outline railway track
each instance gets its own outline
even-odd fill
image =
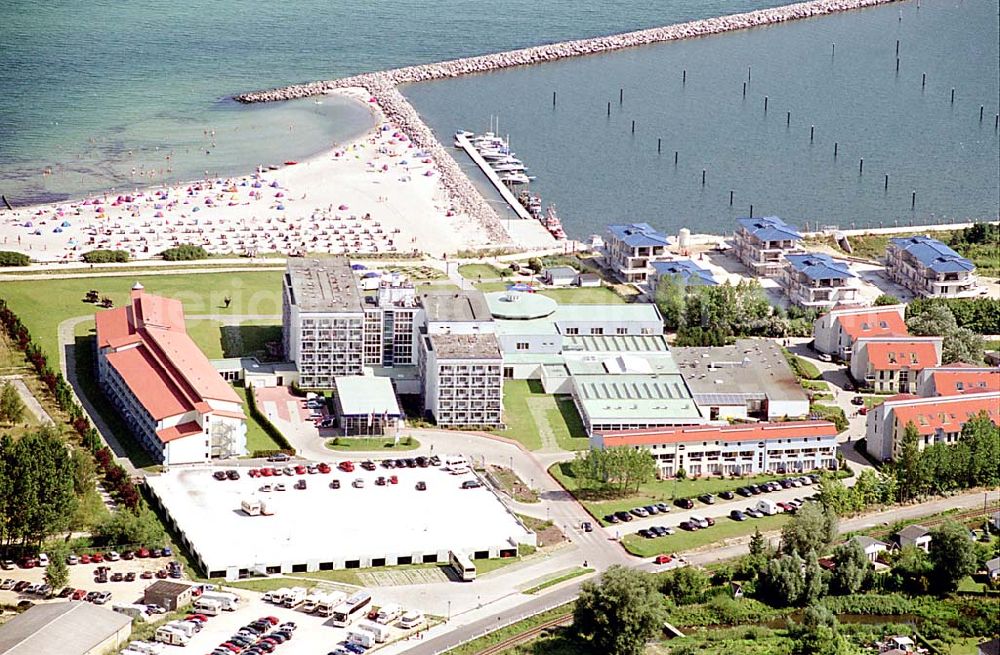
[[[918,520],[913,522],[928,528],[933,528],[946,522],[953,521],[961,523],[965,523],[970,520],[980,518],[985,518],[991,515],[993,512],[1000,511],[1000,504],[993,504],[988,507],[981,507],[951,514],[929,518],[925,520]],[[873,535],[882,538],[889,537],[891,534],[890,529],[886,528],[873,533]]]
[[[567,613],[549,620],[527,631],[512,636],[477,652],[476,655],[497,655],[505,652],[509,649],[520,644],[527,642],[537,637],[547,630],[555,627],[559,627],[569,625],[572,621],[572,613]]]

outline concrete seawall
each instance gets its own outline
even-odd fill
[[[244,103],[273,102],[308,97],[350,87],[359,87],[367,90],[383,110],[387,119],[409,135],[415,145],[428,151],[441,173],[442,184],[457,208],[472,217],[498,245],[508,245],[510,241],[495,210],[486,203],[451,155],[434,136],[417,112],[397,89],[398,85],[494,71],[512,67],[544,63],[566,58],[604,53],[663,42],[710,35],[886,4],[898,0],[813,0],[813,1],[608,36],[562,42],[491,54],[362,74],[339,79],[294,85],[235,96],[235,100]]]

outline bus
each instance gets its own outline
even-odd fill
[[[466,554],[453,551],[450,551],[449,558],[449,563],[461,581],[473,581],[476,577],[476,568],[473,562]]]
[[[363,609],[371,602],[371,594],[366,591],[362,590],[355,593],[333,610],[331,621],[334,626],[345,627],[351,623],[357,614],[362,613]]]

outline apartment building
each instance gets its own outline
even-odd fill
[[[366,296],[364,308],[364,366],[391,368],[416,366],[418,354],[417,328],[420,320],[421,307],[413,285],[402,276],[384,276],[380,282],[375,296]]]
[[[365,362],[365,310],[355,275],[346,257],[339,256],[324,258],[289,258],[283,281],[283,340],[286,357],[297,365],[299,373],[299,385],[304,388],[333,389],[335,376],[361,375]]]
[[[241,399],[219,374],[186,332],[183,308],[180,301],[146,293],[138,282],[132,289],[128,305],[100,312],[95,315],[98,348],[97,371],[99,385],[139,442],[158,464],[169,465],[210,462],[213,458],[229,458],[246,454],[246,422]]]
[[[836,470],[837,430],[832,423],[825,421],[790,421],[792,422],[694,426],[598,432],[590,438],[591,448],[628,447],[648,450],[656,460],[659,478],[675,477],[681,469],[688,476],[777,474],[796,473],[821,469]]]
[[[784,257],[787,263],[781,274],[781,283],[787,296],[792,303],[801,307],[823,309],[843,305],[851,305],[859,302],[859,287],[851,285],[855,276],[850,272],[847,264],[822,253],[811,254],[788,254]]]
[[[653,262],[651,265],[652,271],[647,278],[650,290],[650,295],[655,297],[656,290],[662,279],[675,280],[684,287],[711,286],[716,286],[718,283],[709,269],[699,266],[693,261],[689,259],[682,259],[678,260]]]
[[[950,365],[923,369],[918,376],[916,394],[922,397],[949,396],[974,393],[995,392],[1000,392],[1000,367],[983,367],[962,363],[955,363]]]
[[[632,223],[621,225],[611,225],[607,228],[608,236],[605,242],[605,250],[608,265],[620,279],[626,282],[645,282],[649,274],[651,262],[669,255],[667,248],[670,242],[667,237],[646,223]]]
[[[870,388],[879,393],[915,393],[917,389],[918,375],[925,369],[940,366],[943,337],[911,337],[883,337],[858,339],[855,343],[850,365],[851,375],[860,387]]]
[[[955,396],[938,396],[923,398],[909,394],[895,395],[868,412],[866,422],[866,447],[870,455],[881,461],[888,461],[896,458],[899,454],[906,426],[912,422],[919,434],[918,446],[920,450],[935,443],[951,444],[958,441],[964,423],[985,410],[995,424],[1000,425],[1000,391],[982,393],[972,393]]]
[[[846,361],[851,359],[855,342],[862,338],[889,337],[900,337],[909,335],[905,322],[905,304],[896,305],[876,307],[835,308],[817,319],[814,323],[814,347],[818,351]]]
[[[735,235],[735,254],[753,276],[776,278],[781,275],[787,255],[804,253],[798,244],[802,237],[798,230],[777,217],[737,219],[738,225]]]
[[[423,294],[420,299],[423,311],[420,333],[419,377],[423,382],[424,411],[431,414],[439,425],[474,427],[502,426],[503,358],[495,333],[495,325],[486,300],[481,291],[445,292]]]
[[[974,296],[980,292],[976,278],[974,264],[937,239],[922,235],[890,239],[886,252],[886,272],[890,279],[900,284],[919,296],[933,298],[953,298]]]

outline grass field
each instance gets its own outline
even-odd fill
[[[623,497],[618,497],[606,492],[579,489],[567,463],[561,463],[551,467],[549,471],[561,484],[569,490],[598,521],[605,525],[601,517],[619,511],[627,511],[635,507],[662,502],[672,505],[673,500],[679,498],[692,498],[698,507],[706,507],[695,497],[707,493],[715,495],[722,491],[733,490],[745,485],[779,479],[786,476],[772,475],[762,475],[743,478],[729,478],[725,479],[716,477],[700,479],[670,480],[654,480],[641,485],[638,493]],[[747,503],[752,504],[748,498]]]
[[[384,451],[388,453],[395,452],[413,450],[420,447],[419,441],[409,435],[401,438],[397,445],[393,438],[340,437],[335,439],[331,439],[326,442],[326,447],[335,451],[352,451],[356,452],[371,451]]]
[[[523,593],[528,594],[535,594],[545,589],[577,577],[591,573],[595,570],[591,568],[577,567],[552,579],[546,581],[540,584],[525,590]]]
[[[141,282],[148,292],[182,300],[187,315],[208,314],[227,315],[250,314],[280,315],[281,311],[281,270],[244,272],[159,275],[145,273],[125,274],[119,277],[89,278],[85,277],[45,280],[5,281],[0,289],[0,294],[28,328],[35,340],[51,358],[57,358],[57,330],[59,323],[68,318],[103,311],[83,299],[88,290],[95,289],[103,296],[109,296],[118,307],[127,301],[130,289],[135,282]],[[198,336],[210,340],[207,326],[195,328],[205,332]],[[232,300],[229,308],[223,307],[226,296]]]
[[[544,394],[539,381],[519,380],[507,380],[504,385],[504,419],[508,428],[496,432],[502,436],[516,440],[530,450],[539,450],[547,444],[568,450],[582,450],[587,448],[589,443],[580,417],[571,399],[567,396],[556,396]]]
[[[458,271],[461,276],[467,279],[473,280],[484,279],[493,279],[501,277],[500,270],[489,264],[465,264],[458,267]]]
[[[789,519],[788,515],[780,514],[773,516],[766,516],[759,519],[750,519],[740,522],[728,518],[718,518],[715,526],[694,532],[678,529],[675,534],[651,539],[644,538],[632,532],[623,536],[622,544],[630,553],[642,557],[652,557],[662,553],[683,552],[728,539],[750,535],[758,528],[763,532],[778,530]],[[628,530],[627,524],[619,526],[623,533]]]
[[[625,304],[626,300],[607,287],[600,287],[573,288],[561,289],[547,289],[539,291],[540,294],[545,295],[563,304]]]
[[[244,403],[244,410],[248,417],[247,424],[247,448],[249,455],[258,450],[278,450],[282,448],[263,428],[258,421],[251,416],[247,408],[246,389],[242,387],[234,387],[234,389]]]

